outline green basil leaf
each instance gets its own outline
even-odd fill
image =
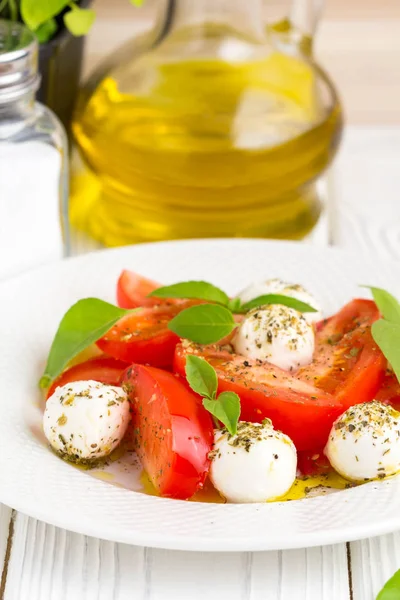
[[[93,23],[95,19],[95,11],[91,9],[82,9],[73,4],[71,10],[67,12],[64,16],[64,22],[69,31],[75,36],[83,36],[87,34],[91,28]]]
[[[195,355],[187,355],[186,360],[185,371],[187,380],[191,389],[202,396],[212,399],[216,397],[218,382],[216,373],[213,367],[205,360]]]
[[[241,302],[240,298],[233,298],[231,299],[230,299],[227,306],[233,313],[238,312],[240,311],[241,307]]]
[[[38,29],[38,27],[47,21],[57,16],[62,10],[68,6],[70,0],[21,0],[21,15],[23,20],[28,26],[28,27],[34,31]]]
[[[395,323],[382,319],[380,319],[372,324],[371,329],[372,335],[374,340],[377,344],[392,367],[398,380],[400,381],[400,324]]]
[[[391,294],[385,290],[380,288],[368,286],[372,293],[375,302],[384,319],[392,322],[400,324],[400,305],[397,299]]]
[[[53,341],[49,354],[45,370],[39,384],[43,388],[48,387],[51,383],[64,369],[71,360],[87,347],[102,337],[118,320],[131,311],[122,309],[97,298],[87,298],[78,301],[67,311],[61,321]]]
[[[168,324],[169,329],[179,336],[200,344],[211,344],[219,341],[226,336],[231,333],[236,326],[232,313],[225,307],[215,304],[199,304],[188,308],[176,315]]]
[[[241,409],[239,396],[233,392],[223,392],[218,396],[217,400],[212,400],[207,398],[203,399],[203,406],[215,417],[222,422],[231,435],[235,435],[237,432],[237,426]]]
[[[257,308],[263,305],[276,304],[280,304],[294,309],[302,313],[311,312],[317,312],[316,309],[309,305],[292,297],[279,294],[266,294],[253,299],[246,303],[241,306],[241,312],[246,312],[253,309],[253,308]]]
[[[143,0],[130,0],[130,3],[135,6],[138,7],[142,6],[143,2]]]
[[[44,43],[53,38],[58,29],[58,26],[56,21],[53,17],[40,25],[34,32],[39,42],[40,43]]]
[[[218,303],[223,305],[227,305],[229,301],[227,294],[222,290],[210,283],[203,281],[188,281],[158,288],[148,295],[160,298],[176,298],[199,299]]]
[[[400,596],[400,568],[394,574],[386,583],[382,589],[377,596],[376,600],[399,600]]]

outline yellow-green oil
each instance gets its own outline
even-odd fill
[[[338,474],[332,470],[325,474],[306,477],[297,477],[289,491],[283,496],[273,501],[284,501],[299,500],[314,495],[332,490],[342,490],[348,488],[350,484]],[[194,502],[217,503],[225,503],[225,500],[213,486],[209,480],[207,480],[203,489],[199,490],[190,500]],[[156,490],[145,471],[142,472],[141,479],[142,489],[145,494],[156,496],[158,495]]]
[[[336,149],[342,126],[340,106],[333,95],[329,103],[324,98],[328,84],[313,66],[298,58],[274,52],[261,60],[234,63],[221,60],[193,60],[152,64],[151,58],[140,59],[132,72],[119,77],[106,77],[87,101],[80,103],[73,125],[73,133],[86,167],[73,176],[70,215],[72,224],[109,246],[169,239],[200,237],[263,237],[300,239],[310,231],[318,220],[321,208],[314,182],[329,163]]]

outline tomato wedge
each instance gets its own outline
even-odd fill
[[[179,340],[178,336],[168,329],[168,322],[182,309],[174,306],[161,305],[157,307],[141,309],[124,317],[113,326],[108,333],[97,342],[97,346],[105,353],[117,359],[130,363],[148,364],[159,367],[168,367],[172,365],[175,346]]]
[[[117,282],[117,303],[119,307],[129,309],[144,306],[154,306],[160,303],[160,299],[148,297],[149,294],[161,285],[140,275],[130,270],[123,270]]]
[[[379,318],[379,312],[374,302],[367,300],[358,299],[351,302],[335,315],[319,327],[316,336],[316,345],[313,362],[299,371],[296,375],[301,381],[312,383],[318,388],[333,395],[342,405],[344,410],[355,404],[370,401],[374,398],[383,380],[387,362],[382,353],[373,340],[371,332],[371,324]]]
[[[203,408],[200,398],[189,389],[185,381],[177,376],[159,369],[138,365],[133,365],[125,372],[123,385],[129,395],[133,410],[134,439],[138,455],[151,481],[162,496],[183,499],[188,499],[203,485],[208,473],[210,464],[209,455],[213,441],[213,424],[210,414]]]
[[[50,397],[58,386],[62,386],[68,383],[75,381],[93,380],[111,385],[120,385],[121,377],[129,364],[125,362],[118,360],[108,356],[99,356],[75,365],[63,372],[52,384],[47,393],[46,398]]]
[[[306,451],[298,452],[298,457],[297,467],[303,476],[316,476],[325,474],[330,472],[332,468],[327,457],[324,454],[322,449],[317,451]]]
[[[178,374],[184,375],[187,354],[196,354],[206,359],[217,371],[219,391],[234,391],[241,397],[241,420],[260,422],[266,417],[271,419],[275,427],[290,436],[299,450],[307,450],[324,446],[333,422],[343,411],[342,406],[334,397],[308,383],[299,381],[292,375],[272,365],[243,358],[219,347],[190,345],[186,342],[177,345],[174,362],[174,368]]]
[[[375,396],[376,400],[392,406],[396,409],[400,411],[400,384],[396,376],[393,372],[388,370],[385,375],[382,383],[380,388]]]
[[[324,320],[317,324],[317,330],[320,335],[320,340],[324,339],[333,345],[339,341],[346,334],[356,329],[361,326],[370,325],[380,317],[379,311],[374,301],[366,299],[354,299],[341,308],[338,312],[329,318]]]

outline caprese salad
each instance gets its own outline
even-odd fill
[[[163,287],[130,271],[123,271],[117,283],[117,307],[94,297],[80,300],[66,312],[55,336],[40,384],[46,391],[47,402],[43,417],[44,432],[52,449],[63,459],[91,467],[106,459],[125,439],[132,443],[153,490],[161,496],[181,499],[200,498],[202,488],[213,488],[224,501],[239,503],[274,501],[304,497],[317,489],[343,488],[394,475],[400,471],[400,306],[395,298],[380,288],[371,288],[374,300],[353,299],[334,315],[324,319],[318,301],[300,285],[274,279],[251,285],[233,298],[216,286],[203,281],[187,281]],[[94,356],[83,361],[80,357],[91,347]]]

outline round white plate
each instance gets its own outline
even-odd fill
[[[243,240],[208,240],[153,244],[106,251],[64,261],[7,282],[0,285],[0,375],[1,389],[0,414],[0,501],[31,516],[76,532],[120,542],[171,549],[222,551],[266,550],[302,547],[339,542],[386,533],[400,528],[400,477],[314,498],[283,503],[244,505],[201,504],[154,497],[122,487],[117,474],[116,485],[100,480],[62,461],[49,451],[41,430],[42,400],[37,385],[55,331],[62,316],[72,303],[81,297],[95,296],[114,301],[116,279],[123,268],[129,268],[161,282],[170,283],[187,279],[204,279],[214,282],[233,294],[251,282],[277,276],[303,284],[318,297],[327,315],[353,297],[367,293],[357,284],[368,284],[385,287],[400,295],[399,264],[346,254],[340,251],[287,243]],[[138,489],[137,474],[124,473],[128,488]]]

